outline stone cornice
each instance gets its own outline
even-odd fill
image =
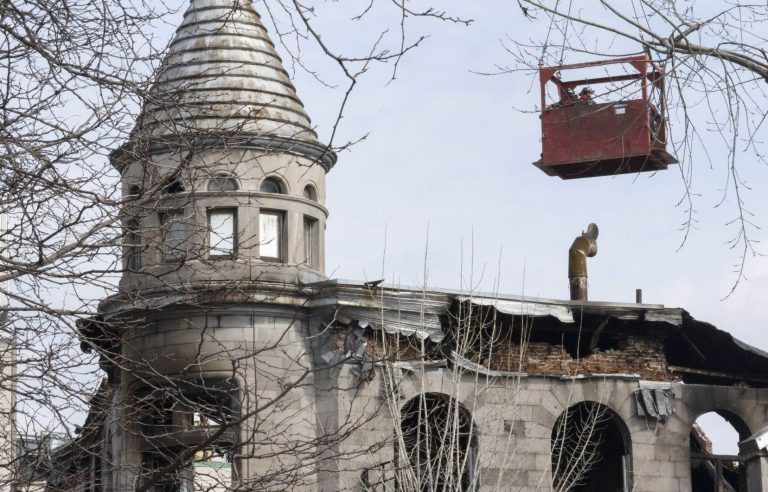
[[[178,139],[172,141],[167,138],[157,139],[135,139],[126,143],[111,153],[110,158],[112,165],[122,174],[127,164],[139,160],[146,160],[152,155],[185,151],[236,150],[257,150],[265,152],[290,154],[308,158],[323,166],[327,173],[337,162],[337,154],[328,147],[308,142],[272,136],[262,136],[235,134],[224,134],[220,135],[206,134],[200,135],[179,135]]]

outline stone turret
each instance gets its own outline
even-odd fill
[[[257,282],[282,287],[324,277],[325,175],[335,162],[335,154],[320,143],[264,26],[248,0],[192,0],[145,102],[144,107],[129,141],[111,156],[122,177],[124,194],[128,202],[124,222],[128,231],[124,259],[125,274],[121,287],[130,290],[145,290],[165,286],[206,287]]]
[[[254,480],[267,478],[275,460],[258,458],[310,439],[315,435],[312,378],[303,373],[312,363],[309,330],[310,313],[300,285],[324,279],[325,176],[335,162],[335,154],[317,141],[317,136],[260,18],[248,0],[191,0],[128,142],[112,154],[112,162],[122,175],[124,239],[121,292],[101,302],[99,317],[82,329],[91,344],[98,347],[116,393],[113,452],[116,490],[127,490],[176,458],[180,441],[192,446],[204,439],[199,423],[243,419],[209,442],[211,455],[228,456],[232,484],[247,489]],[[281,404],[304,409],[292,419],[266,410],[254,415],[251,406],[277,393],[294,375],[307,385],[281,398]],[[166,479],[182,490],[200,477],[197,460],[190,459],[179,473]],[[286,454],[282,466],[293,460],[312,483],[312,472],[303,470],[302,457],[294,451]],[[270,429],[269,435],[253,439],[256,429]],[[220,414],[207,415],[214,402]],[[275,376],[263,367],[278,367]]]

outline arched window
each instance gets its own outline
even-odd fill
[[[284,187],[280,180],[273,177],[269,177],[264,179],[260,185],[259,191],[263,193],[283,194],[286,192]]]
[[[141,191],[140,187],[137,185],[131,185],[129,188],[128,192],[128,196],[134,198],[136,198],[140,195]]]
[[[582,402],[569,407],[556,421],[552,434],[552,448],[551,461],[553,476],[553,490],[560,492],[612,491],[631,490],[631,464],[629,434],[626,426],[618,415],[606,406],[595,402]]]
[[[408,456],[409,466],[400,466],[397,471],[398,479],[402,486],[417,483],[415,490],[448,492],[474,490],[475,472],[477,465],[477,446],[471,414],[465,407],[446,395],[437,393],[425,393],[410,400],[402,407],[400,424],[402,439],[397,441],[397,446],[402,446],[403,452],[395,452],[396,456]]]
[[[317,201],[318,197],[317,196],[317,192],[314,186],[310,184],[309,184],[304,187],[303,193],[303,197],[308,200],[315,201]]]
[[[217,479],[225,480],[231,476],[233,457],[235,453],[238,433],[237,423],[240,405],[237,386],[229,381],[181,381],[173,387],[136,391],[134,403],[128,414],[145,444],[142,448],[140,479],[156,481],[151,491],[192,491],[196,483],[196,476],[203,467],[213,466],[223,473]],[[158,477],[157,472],[177,460],[183,445],[190,446],[200,444],[204,439],[209,442],[179,466]],[[208,474],[202,473],[200,479],[211,478]],[[216,437],[212,442],[208,437],[215,433]]]
[[[167,185],[163,187],[163,191],[168,194],[180,193],[185,191],[184,187],[178,179],[173,179],[175,180],[170,181]]]
[[[693,425],[690,435],[691,481],[691,490],[718,490],[739,492],[747,490],[747,481],[746,463],[740,455],[739,443],[749,437],[750,433],[746,425],[737,417],[729,412],[713,411],[700,416]]]
[[[217,175],[210,180],[208,184],[208,191],[215,192],[223,192],[236,191],[238,188],[237,181],[233,178],[229,176],[223,175]]]

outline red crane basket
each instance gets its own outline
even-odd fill
[[[642,55],[595,62],[539,68],[541,90],[542,158],[534,164],[549,175],[570,179],[662,170],[679,161],[666,151],[666,121],[664,117],[664,80],[662,70],[651,62],[647,55]],[[575,93],[577,87],[616,83],[638,81],[641,89],[639,98],[597,103],[587,96],[579,100]],[[564,81],[559,74],[564,71],[616,64],[631,65],[629,73],[613,76],[606,76]],[[558,103],[546,106],[546,87],[548,83],[555,83],[560,99]],[[651,102],[650,95],[656,96],[658,107]]]

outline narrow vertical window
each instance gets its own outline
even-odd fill
[[[141,255],[142,251],[141,247],[140,222],[138,218],[129,218],[126,224],[125,243],[125,255],[126,261],[125,266],[128,271],[136,271],[140,269],[142,264],[141,259]]]
[[[163,252],[163,261],[170,261],[182,259],[185,256],[186,250],[187,229],[186,224],[182,210],[164,212],[160,216]]]
[[[209,250],[211,256],[225,256],[232,257],[236,255],[237,237],[236,209],[214,209],[208,211],[209,239]]]
[[[260,214],[260,236],[259,241],[260,257],[279,261],[283,261],[282,249],[283,251],[283,214],[279,212],[269,212],[265,211]]]
[[[309,267],[315,269],[319,268],[319,244],[318,221],[312,217],[304,216],[304,250],[305,264]]]

